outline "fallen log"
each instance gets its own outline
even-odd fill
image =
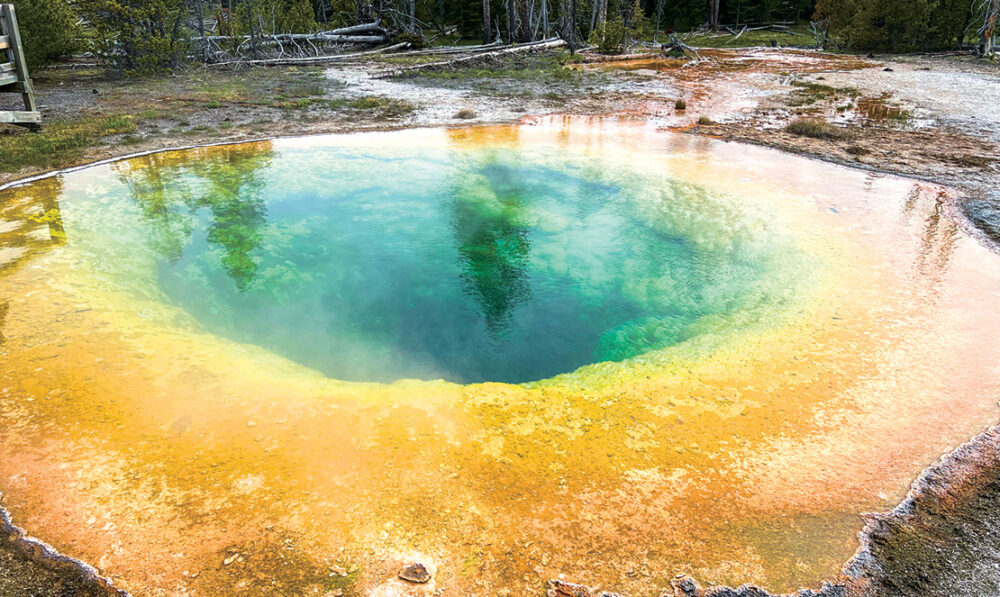
[[[273,45],[291,41],[305,41],[316,42],[339,43],[378,44],[387,42],[387,36],[382,34],[374,35],[355,35],[324,33],[314,34],[284,34],[264,35],[257,37],[258,43],[265,45]],[[249,41],[251,36],[200,36],[191,38],[194,41],[213,41],[234,40]]]
[[[631,54],[610,55],[594,54],[585,54],[581,52],[583,59],[583,63],[588,64],[594,64],[614,62],[620,62],[651,59],[664,57],[662,52],[650,52]]]
[[[375,21],[375,22],[345,27],[321,32],[321,34],[330,35],[349,35],[373,31],[385,35],[388,33],[380,26],[380,21]]]
[[[503,42],[498,41],[489,44],[470,46],[452,46],[415,50],[397,53],[397,56],[419,56],[473,53],[489,51],[503,46]]]
[[[461,57],[449,60],[422,64],[387,70],[373,75],[373,78],[385,78],[416,73],[425,70],[438,70],[477,61],[487,61],[514,54],[552,49],[566,45],[564,39],[552,38],[536,42],[531,42],[514,46],[500,50]]]
[[[408,47],[410,42],[401,42],[393,45],[368,51],[345,54],[336,54],[321,56],[274,58],[270,59],[236,60],[224,62],[205,64],[204,67],[213,67],[228,66],[232,67],[253,66],[287,66],[317,64],[351,60],[355,58],[370,56]]]

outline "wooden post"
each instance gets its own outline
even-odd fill
[[[0,123],[9,123],[37,128],[42,120],[35,98],[33,86],[28,71],[15,13],[14,6],[10,4],[0,4],[0,49],[8,61],[0,64],[0,92],[16,92],[21,94],[25,107],[25,111],[0,111]]]

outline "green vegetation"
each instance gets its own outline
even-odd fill
[[[362,112],[377,112],[381,118],[395,118],[404,116],[416,109],[411,103],[398,99],[376,96],[363,96],[358,98],[341,98],[325,100],[324,104],[327,108],[352,110]]]
[[[905,52],[954,49],[963,44],[965,33],[972,23],[973,17],[968,0],[817,0],[816,17],[827,20],[832,41],[840,48],[867,51]]]
[[[670,0],[572,0],[538,3],[497,0],[277,0],[18,0],[29,42],[29,54],[37,66],[85,47],[106,67],[129,76],[177,70],[192,60],[213,61],[311,55],[324,49],[320,46],[329,41],[286,37],[364,23],[370,26],[346,33],[369,38],[358,42],[405,41],[415,48],[437,43],[460,44],[484,37],[489,41],[522,42],[560,36],[578,48],[587,39],[599,53],[620,54],[636,40],[665,41],[666,34],[698,28],[683,38],[693,46],[730,47],[768,45],[813,46],[821,42],[831,47],[895,52],[955,48],[982,29],[985,37],[995,36],[995,2],[969,8],[969,0]],[[436,61],[441,56],[405,57],[404,62]],[[487,68],[475,76],[487,76]]]
[[[106,65],[129,75],[142,75],[174,69],[183,62],[187,47],[184,41],[185,31],[182,25],[187,12],[184,0],[79,0],[78,5],[81,15],[91,24],[91,51]]]
[[[792,81],[790,85],[796,88],[795,96],[788,104],[794,107],[808,106],[823,100],[835,100],[842,97],[851,98],[857,98],[862,94],[858,89],[851,87],[847,87],[839,88],[819,83],[807,81]]]
[[[679,99],[675,101],[675,109],[678,111],[683,111],[687,109],[687,104],[686,100],[682,99]]]
[[[99,118],[86,118],[72,122],[60,121],[47,122],[40,132],[15,131],[0,135],[0,172],[15,172],[26,167],[53,168],[62,166],[84,155],[85,149],[98,145],[108,136],[121,134],[130,135],[137,130],[134,116],[112,115]]]
[[[73,53],[80,48],[80,32],[75,15],[67,0],[13,0],[19,27],[29,68],[33,69],[48,64]]]
[[[819,139],[840,139],[845,138],[849,133],[821,119],[811,118],[801,118],[792,122],[785,127],[785,131],[796,135]]]
[[[767,46],[774,44],[784,47],[814,47],[816,43],[816,38],[805,25],[800,24],[791,27],[786,30],[760,30],[743,32],[741,28],[732,28],[737,34],[723,34],[712,32],[702,32],[683,36],[684,42],[695,47],[728,48]]]
[[[710,117],[706,116],[700,116],[697,122],[698,125],[706,126],[710,126],[716,124]]]

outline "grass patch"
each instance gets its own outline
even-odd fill
[[[869,149],[857,145],[848,146],[845,150],[849,155],[860,157],[871,153]]]
[[[754,31],[747,31],[737,38],[731,34],[710,32],[706,33],[689,33],[681,36],[682,40],[688,44],[696,47],[727,48],[771,46],[773,42],[781,46],[816,47],[816,38],[808,29],[808,23],[803,23],[792,27],[786,31],[770,31],[766,30]]]
[[[698,125],[707,126],[716,124],[710,117],[706,116],[700,116],[697,122]]]
[[[377,112],[377,117],[392,118],[405,116],[415,110],[415,106],[407,101],[377,96],[363,96],[356,98],[339,98],[324,101],[327,108],[334,109],[343,109],[360,112]]]
[[[453,116],[457,119],[472,119],[476,117],[476,112],[471,109],[466,108],[460,110]]]
[[[687,109],[687,104],[685,100],[683,99],[679,99],[675,101],[675,109],[678,111],[683,111]]]
[[[839,88],[819,83],[808,81],[793,81],[789,84],[797,89],[795,91],[795,96],[788,104],[793,107],[811,105],[821,100],[834,99],[844,96],[851,98],[858,97],[862,94],[858,89],[849,87]]]
[[[785,131],[795,135],[819,139],[841,139],[847,136],[847,132],[823,120],[814,118],[801,118],[792,122],[785,127]]]
[[[72,121],[50,121],[43,124],[41,131],[36,133],[21,129],[9,131],[0,135],[0,172],[16,172],[24,168],[31,167],[46,169],[61,167],[81,157],[86,149],[100,144],[103,138],[112,135],[133,135],[137,129],[134,116],[112,115],[99,118],[84,118]]]

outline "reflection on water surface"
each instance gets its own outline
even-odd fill
[[[809,275],[789,239],[772,230],[764,215],[745,212],[729,199],[695,185],[628,168],[603,168],[601,160],[562,149],[454,143],[438,148],[333,145],[276,151],[268,144],[246,145],[237,150],[201,150],[182,159],[170,153],[121,162],[114,167],[123,186],[112,183],[79,209],[99,209],[101,217],[79,216],[95,226],[84,249],[95,257],[109,253],[105,240],[134,242],[133,251],[148,251],[158,262],[158,285],[171,301],[198,318],[208,331],[262,346],[338,379],[387,382],[402,378],[519,382],[548,378],[592,362],[625,360],[703,333],[707,318],[784,303],[794,269],[798,277]],[[134,276],[135,260],[124,260],[117,275]]]
[[[426,591],[457,595],[538,594],[545,579],[560,576],[637,595],[657,594],[678,571],[712,582],[755,582],[786,591],[830,575],[854,551],[860,513],[890,507],[925,465],[996,418],[1000,357],[994,308],[1000,296],[999,258],[958,231],[944,188],[849,170],[773,152],[601,121],[552,121],[530,126],[333,136],[164,153],[51,178],[0,193],[0,491],[16,520],[53,545],[98,566],[136,594],[393,594],[399,562],[417,556],[438,569]]]

